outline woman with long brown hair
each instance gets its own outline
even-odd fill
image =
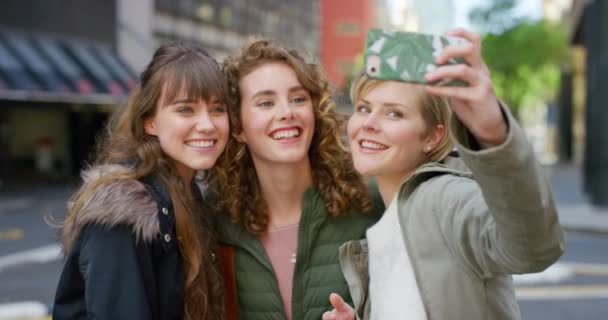
[[[233,284],[236,291],[235,307],[239,319],[320,319],[323,312],[330,308],[327,296],[332,292],[340,292],[348,297],[348,288],[340,270],[337,247],[349,240],[363,238],[367,227],[378,218],[369,212],[372,205],[366,186],[354,169],[350,157],[343,144],[340,123],[331,98],[328,84],[315,64],[307,61],[302,55],[271,40],[259,39],[246,44],[242,50],[225,60],[223,70],[228,79],[230,117],[233,134],[226,150],[226,162],[215,167],[217,173],[210,176],[210,187],[222,201],[227,214],[220,215],[216,224],[219,240],[230,247],[228,260],[235,264],[227,269],[226,278],[235,280]]]
[[[226,104],[226,82],[217,62],[201,47],[179,44],[161,46],[141,76],[139,85],[132,94],[126,107],[115,115],[93,166],[83,173],[84,184],[72,197],[67,218],[62,225],[61,234],[67,258],[56,294],[53,312],[53,319],[99,318],[104,319],[223,319],[223,286],[215,256],[215,240],[210,230],[208,215],[196,184],[197,171],[211,168],[223,151],[229,137],[229,122]]]

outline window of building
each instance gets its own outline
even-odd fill
[[[266,13],[265,13],[262,19],[261,19],[264,24],[264,31],[267,35],[268,34],[275,32],[279,33],[282,30],[277,30],[279,25],[280,18],[277,12],[273,12],[271,11]]]
[[[213,5],[209,3],[203,2],[201,2],[198,7],[196,13],[197,17],[202,20],[205,21],[209,22],[213,21],[215,12]]]
[[[226,6],[222,7],[219,13],[219,15],[220,25],[224,27],[231,27],[232,25],[232,9],[229,7]]]
[[[155,6],[156,10],[163,12],[171,12],[171,13],[175,12],[175,4],[170,0],[156,0],[155,2]]]
[[[361,32],[361,26],[359,22],[353,21],[338,21],[336,24],[336,28],[335,30],[336,34],[340,35],[349,36],[355,36],[360,34]]]

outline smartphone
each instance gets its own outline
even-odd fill
[[[450,44],[460,44],[468,42],[464,38],[409,32],[390,31],[381,29],[369,29],[366,36],[365,57],[365,67],[367,75],[373,78],[384,80],[393,80],[425,84],[452,86],[467,86],[467,82],[456,79],[444,79],[431,83],[427,82],[424,77],[427,73],[434,71],[438,66],[435,62],[436,58],[440,55],[444,47]],[[453,64],[466,63],[462,57],[448,60],[447,64]]]

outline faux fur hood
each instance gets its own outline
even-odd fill
[[[136,180],[123,180],[100,185],[73,219],[66,222],[61,230],[64,248],[65,252],[69,252],[84,227],[90,224],[98,224],[110,228],[117,225],[129,225],[138,241],[152,242],[160,232],[157,203],[143,184]],[[99,178],[105,174],[129,169],[129,168],[117,165],[106,165],[92,168],[83,172],[82,177],[85,184]],[[68,210],[72,207],[73,203],[68,203]]]

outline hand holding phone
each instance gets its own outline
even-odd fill
[[[467,86],[467,83],[461,80],[445,78],[438,81],[429,82],[425,79],[425,75],[436,70],[438,66],[435,61],[441,54],[447,45],[468,43],[464,38],[408,32],[389,31],[380,29],[371,29],[367,32],[365,54],[365,66],[367,75],[373,78],[427,84],[450,86]],[[445,64],[455,64],[466,63],[463,58],[452,58]]]
[[[489,69],[482,59],[481,36],[464,29],[455,29],[445,34],[452,36],[462,37],[469,41],[466,45],[449,47],[437,58],[437,62],[442,65],[437,70],[426,75],[426,79],[431,82],[447,78],[460,79],[469,85],[465,87],[431,86],[424,86],[425,91],[430,94],[450,98],[450,104],[454,113],[467,128],[483,148],[500,145],[507,139],[508,127],[506,118],[503,114],[499,101],[495,94]],[[463,57],[467,63],[466,65],[446,65],[444,63],[455,57]]]

